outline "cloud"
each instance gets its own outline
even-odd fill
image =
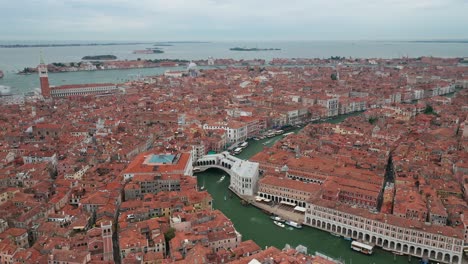
[[[183,39],[187,37],[201,39],[243,39],[257,36],[272,39],[285,39],[296,38],[321,39],[400,38],[410,36],[417,38],[445,38],[449,37],[468,38],[468,31],[461,26],[468,24],[464,10],[468,10],[468,1],[462,0],[330,0],[326,1],[318,0],[154,0],[54,0],[32,1],[19,0],[2,3],[3,14],[0,18],[1,24],[13,26],[0,28],[0,34],[6,38],[29,39],[33,38],[54,39],[120,39],[137,38],[143,40],[157,36],[158,39],[171,38]]]

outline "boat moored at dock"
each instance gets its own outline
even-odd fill
[[[284,222],[285,220],[278,216],[273,216],[275,215],[269,217],[275,221],[280,222]]]
[[[248,142],[244,142],[242,143],[241,143],[239,147],[242,148],[246,148],[248,146]]]
[[[351,244],[351,249],[352,249],[359,252],[369,255],[373,254],[373,248],[375,248],[371,245],[366,244],[361,242],[355,241],[354,240]]]
[[[277,221],[273,221],[274,224],[280,227],[284,228],[285,226],[286,225],[282,223]]]
[[[302,225],[293,221],[287,220],[289,221],[285,221],[285,224],[299,229],[302,228]]]

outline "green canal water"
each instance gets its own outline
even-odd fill
[[[260,210],[252,206],[242,206],[238,197],[231,193],[228,188],[230,177],[224,172],[217,169],[210,169],[204,172],[196,174],[199,186],[204,186],[214,199],[213,207],[223,212],[234,224],[236,229],[242,234],[243,240],[247,240],[252,239],[263,248],[270,246],[274,246],[281,249],[287,244],[294,248],[299,245],[307,246],[309,254],[320,252],[336,259],[340,259],[347,264],[396,264],[419,263],[418,259],[414,257],[410,262],[407,256],[395,256],[391,253],[378,249],[375,250],[373,255],[369,256],[355,252],[350,249],[350,242],[343,239],[331,235],[330,233],[306,226],[302,229],[284,228],[276,226],[268,216]],[[277,141],[283,137],[281,135],[273,138],[256,141],[249,141],[249,145],[238,157],[243,159],[247,159],[260,151],[266,146],[271,146]],[[342,116],[325,122],[339,123],[348,116]],[[299,131],[301,129],[296,129],[295,132]],[[223,180],[220,179],[225,176]]]

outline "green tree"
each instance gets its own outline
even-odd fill
[[[173,228],[169,228],[169,230],[164,233],[164,236],[167,244],[171,239],[173,239],[175,236],[175,231],[177,231]]]
[[[165,241],[167,246],[166,247],[166,253],[167,255],[170,251],[170,247],[169,249],[170,246],[169,241],[175,237],[175,231],[177,231],[173,228],[169,228],[164,234]]]
[[[332,73],[331,75],[331,79],[335,81],[338,79],[337,76],[337,74],[336,73]]]
[[[368,120],[370,124],[374,124],[377,120],[377,118],[375,117],[370,117]]]
[[[435,114],[433,107],[431,105],[427,105],[424,111],[424,114]]]

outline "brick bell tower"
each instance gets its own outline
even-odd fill
[[[113,235],[112,228],[112,223],[111,221],[107,222],[108,221],[101,223],[101,233],[103,241],[103,260],[106,261],[113,261],[113,246],[112,233]]]
[[[42,54],[41,52],[40,63],[38,66],[38,71],[40,82],[41,93],[44,98],[50,98],[51,96],[49,81],[48,76],[47,66],[44,62],[44,60]]]

